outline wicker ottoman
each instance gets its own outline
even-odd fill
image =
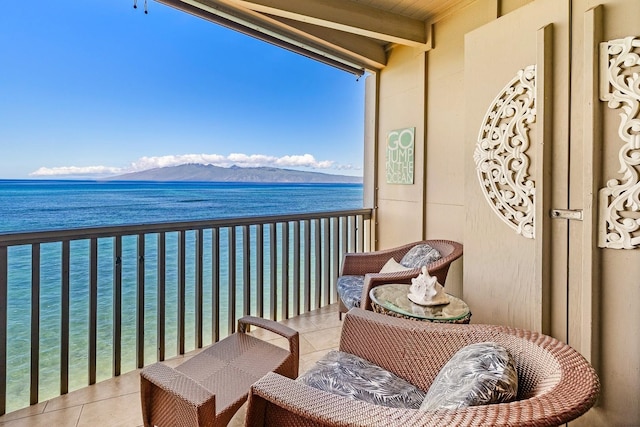
[[[299,339],[298,332],[274,321],[248,316],[238,320],[238,332],[214,344],[174,369],[162,363],[156,363],[141,370],[141,401],[144,426],[226,426],[235,413],[246,400],[251,385],[270,371],[295,379],[298,375],[299,355]],[[288,339],[289,343],[289,351],[246,334],[247,325],[258,326],[276,333]]]

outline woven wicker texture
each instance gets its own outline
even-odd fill
[[[141,400],[144,426],[225,426],[246,399],[250,385],[270,371],[289,378],[296,378],[298,373],[299,353],[299,337],[297,332],[292,329],[273,321],[248,316],[239,320],[238,332],[209,347],[174,369],[159,362],[144,368],[141,373]],[[287,338],[289,342],[288,350],[276,346],[248,335],[245,332],[249,324],[262,327]]]
[[[411,279],[417,277],[421,271],[421,267],[404,271],[388,273],[378,273],[390,258],[400,261],[405,254],[416,245],[427,244],[438,251],[442,255],[440,259],[428,265],[429,274],[438,278],[438,282],[444,286],[450,265],[454,261],[463,255],[463,246],[459,243],[447,240],[425,240],[411,243],[391,249],[364,253],[349,253],[344,255],[340,276],[347,275],[365,275],[360,307],[366,310],[371,310],[371,301],[369,295],[370,289],[381,284],[394,283],[411,283]],[[346,313],[348,309],[340,300],[340,314]]]
[[[531,331],[491,325],[459,325],[416,322],[382,315],[354,308],[345,318],[339,350],[355,354],[389,370],[426,391],[442,367],[460,348],[476,342],[495,341],[506,347],[515,359],[519,380],[519,400],[508,403],[469,407],[464,409],[427,411],[389,408],[351,400],[318,390],[275,374],[268,374],[252,386],[247,414],[247,426],[449,426],[453,425],[474,426],[553,426],[563,424],[582,415],[594,404],[599,392],[599,380],[590,364],[578,353],[569,346],[553,338]]]

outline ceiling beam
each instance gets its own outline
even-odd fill
[[[427,34],[425,22],[389,12],[348,0],[224,0],[242,7],[259,12],[356,34],[388,42],[417,47],[422,46],[427,42]]]
[[[377,69],[385,68],[387,61],[387,54],[384,42],[374,40],[370,38],[329,28],[314,25],[279,17],[273,18],[293,28],[296,28],[316,38],[323,40],[332,45],[336,48],[357,57],[371,67]]]

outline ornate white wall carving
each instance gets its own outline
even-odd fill
[[[624,143],[619,152],[620,169],[621,179],[610,179],[605,187],[600,189],[599,246],[608,248],[629,249],[640,247],[640,181],[639,177],[640,153],[640,38],[626,37],[601,43],[600,48],[601,67],[600,76],[600,100],[608,102],[609,108],[621,110],[619,114],[621,120],[618,132]]]
[[[530,124],[534,123],[536,118],[535,99],[535,88],[536,66],[532,65],[522,70],[510,81],[494,100],[488,110],[480,130],[474,154],[478,179],[486,199],[497,216],[518,233],[527,238],[534,238],[535,185],[528,172],[530,160],[526,153],[530,145],[528,133]]]

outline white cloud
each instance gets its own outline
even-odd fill
[[[318,169],[354,169],[349,165],[338,165],[332,160],[317,161],[312,154],[294,155],[287,155],[280,157],[258,154],[231,153],[227,156],[216,154],[191,154],[143,157],[131,163],[129,167],[124,168],[103,166],[93,166],[79,167],[75,166],[55,167],[50,168],[42,167],[30,174],[30,176],[42,177],[51,176],[57,177],[64,176],[103,176],[114,175],[185,164],[202,164],[228,167],[235,165],[242,167],[288,167]]]
[[[173,155],[149,157],[142,157],[136,161],[132,162],[128,172],[134,172],[156,168],[174,166],[185,164],[217,164],[225,161],[225,156],[214,154],[184,154],[182,155]]]
[[[122,168],[102,166],[88,166],[84,167],[70,166],[64,167],[54,167],[52,168],[42,167],[28,175],[33,176],[77,176],[118,174],[125,172]]]

